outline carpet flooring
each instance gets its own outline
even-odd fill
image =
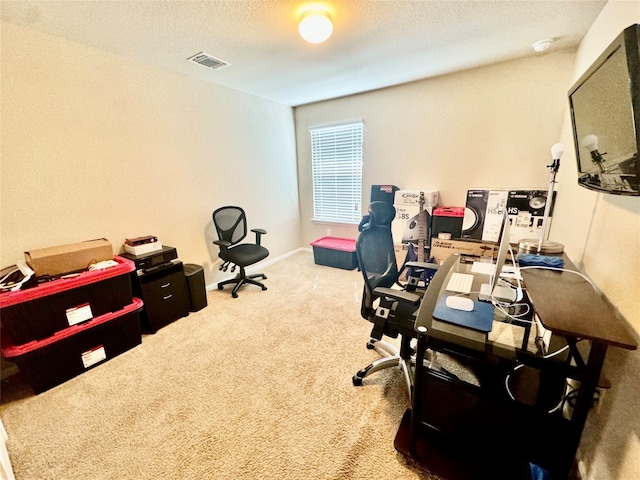
[[[435,479],[394,450],[393,439],[409,400],[400,370],[391,369],[371,375],[360,388],[352,386],[351,375],[380,356],[377,352],[364,348],[372,326],[360,317],[361,273],[315,265],[311,252],[301,251],[265,268],[267,291],[249,285],[240,290],[239,298],[232,299],[229,290],[208,292],[208,306],[159,330],[156,334],[144,336],[142,344],[38,396],[20,385],[20,374],[3,381],[0,417],[7,431],[9,453],[17,480],[228,479]]]

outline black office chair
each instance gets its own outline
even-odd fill
[[[389,356],[377,360],[355,374],[352,380],[354,385],[359,386],[365,377],[375,372],[386,368],[400,366],[404,374],[410,396],[413,388],[413,372],[412,368],[414,349],[410,342],[417,336],[414,330],[415,316],[421,300],[421,295],[428,286],[428,282],[438,268],[436,264],[420,262],[406,262],[400,271],[398,270],[391,230],[391,222],[395,216],[395,208],[387,202],[377,201],[369,204],[369,214],[360,225],[360,233],[356,242],[356,252],[358,263],[364,279],[364,284],[361,308],[361,316],[374,324],[367,347],[371,349],[378,349]],[[382,339],[383,336],[396,338],[401,335],[400,349]],[[405,267],[412,275],[403,283]],[[424,275],[426,270],[431,275]]]
[[[218,289],[222,290],[227,284],[235,284],[232,293],[232,298],[237,298],[240,287],[247,283],[259,286],[263,290],[267,290],[266,285],[254,279],[258,278],[267,279],[263,273],[250,275],[246,275],[245,268],[262,260],[269,255],[269,251],[261,245],[261,236],[267,233],[262,229],[251,229],[255,234],[255,243],[239,243],[247,236],[247,225],[245,212],[242,208],[235,206],[225,206],[214,211],[212,217],[219,239],[213,242],[220,247],[219,257],[223,262],[219,269],[225,271],[230,267],[232,272],[238,267],[240,271],[235,278],[224,281],[218,283]]]

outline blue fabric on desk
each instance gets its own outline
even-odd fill
[[[564,264],[564,260],[560,257],[552,256],[547,256],[535,254],[518,254],[517,259],[520,266],[539,266],[555,268],[563,268]]]
[[[446,305],[446,299],[449,295],[445,294],[440,297],[433,312],[433,318],[484,332],[490,332],[492,328],[494,313],[494,309],[492,304],[486,302],[474,301],[474,307],[472,311],[468,311],[458,310],[451,308]]]
[[[550,474],[544,469],[530,462],[530,476],[531,480],[552,480]]]

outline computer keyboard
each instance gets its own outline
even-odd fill
[[[447,291],[459,293],[463,293],[467,294],[471,292],[472,282],[473,284],[474,275],[454,272],[451,275],[448,283],[446,287]]]

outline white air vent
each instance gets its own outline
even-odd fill
[[[187,59],[189,60],[215,70],[225,67],[230,64],[229,63],[217,58],[203,52],[201,52]]]

